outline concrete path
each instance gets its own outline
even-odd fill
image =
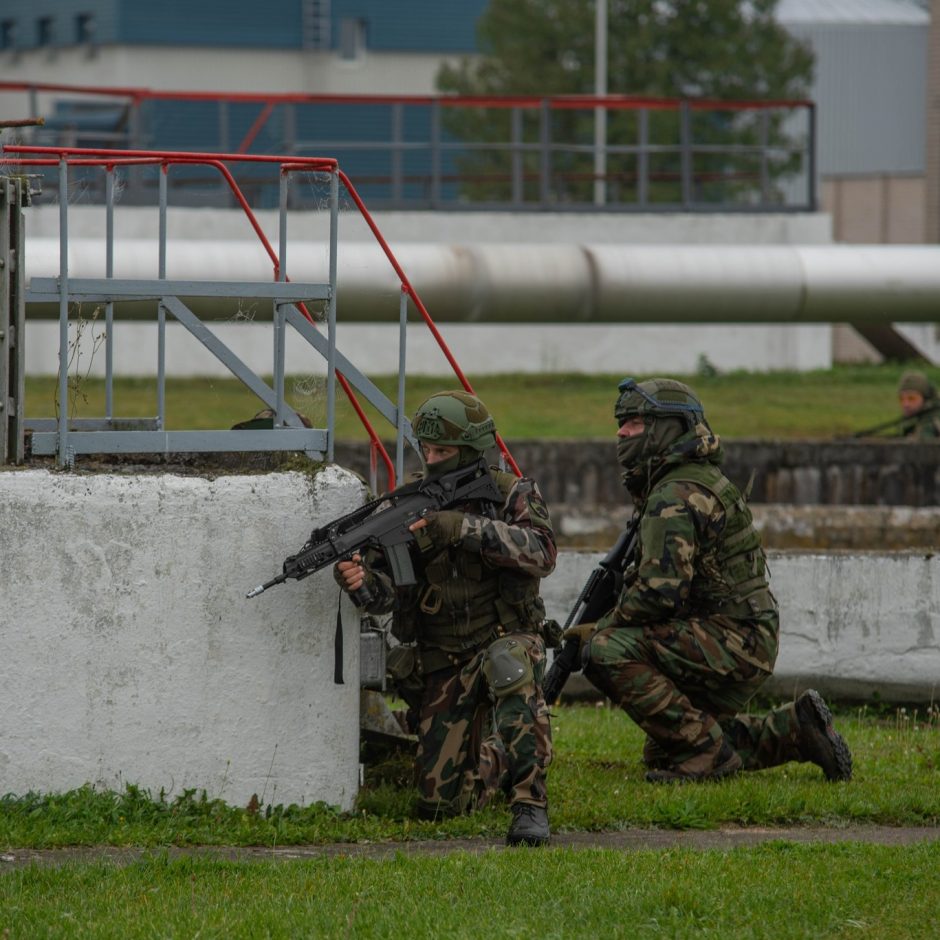
[[[486,838],[463,839],[264,847],[209,846],[150,848],[101,846],[51,849],[16,849],[0,853],[0,872],[32,864],[43,865],[85,864],[105,861],[120,865],[166,854],[171,858],[195,857],[234,861],[289,861],[343,857],[380,859],[392,857],[399,853],[439,855],[461,851],[477,853],[489,850],[507,850],[501,840]],[[715,830],[689,830],[631,829],[614,832],[563,832],[552,835],[552,847],[574,850],[601,849],[632,851],[647,849],[687,848],[702,850],[725,850],[755,845],[772,840],[828,844],[856,842],[884,845],[906,845],[923,841],[940,842],[940,827],[851,826],[843,828],[794,827],[788,828],[726,828]]]

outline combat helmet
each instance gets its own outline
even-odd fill
[[[927,377],[925,373],[915,370],[911,370],[904,373],[899,380],[898,389],[898,393],[906,391],[911,391],[916,392],[922,395],[925,401],[932,401],[936,396],[936,389]]]
[[[437,445],[466,447],[480,453],[496,445],[496,426],[486,407],[478,398],[462,390],[452,390],[437,393],[426,400],[416,410],[412,424],[415,436],[421,441]]]
[[[668,417],[680,418],[688,429],[694,428],[696,424],[704,420],[704,411],[701,401],[690,387],[678,381],[664,378],[656,378],[639,382],[632,378],[624,378],[618,385],[619,396],[615,405],[614,415],[619,427],[631,417],[640,417],[647,421]]]
[[[644,426],[642,432],[628,435],[617,434],[617,459],[624,471],[622,480],[635,497],[648,482],[655,465],[663,461],[673,445],[687,434],[696,434],[700,425],[707,427],[701,402],[691,388],[675,380],[658,378],[638,382],[630,377],[620,381],[614,413],[618,428],[632,418],[641,418]]]

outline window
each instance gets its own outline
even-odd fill
[[[367,34],[366,21],[359,18],[343,18],[340,23],[339,50],[340,58],[347,61],[351,61],[360,58],[365,51]]]
[[[42,16],[37,21],[37,45],[42,47],[51,45],[53,40],[54,26],[54,21],[52,16]]]
[[[16,21],[12,19],[5,19],[0,22],[0,50],[12,49],[16,43]]]
[[[76,42],[79,44],[90,44],[94,42],[95,28],[95,22],[94,15],[90,13],[78,13],[75,18],[75,28]]]

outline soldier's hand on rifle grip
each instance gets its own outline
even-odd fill
[[[565,640],[576,639],[579,641],[582,647],[589,642],[591,638],[596,631],[598,626],[597,623],[591,622],[574,625],[568,628],[564,631],[563,636]]]
[[[420,549],[425,550],[425,546],[422,542],[422,537],[429,540],[429,547],[440,550],[449,545],[456,545],[460,540],[464,513],[456,510],[432,510],[425,513],[422,518],[410,525],[409,530],[416,536]]]
[[[373,594],[366,584],[366,572],[360,555],[356,553],[349,559],[338,562],[336,568],[339,577],[337,579],[344,590],[352,596],[359,607],[367,606],[373,599]]]
[[[340,583],[344,590],[352,594],[364,586],[366,572],[362,562],[361,554],[356,553],[349,559],[339,561],[336,566]]]

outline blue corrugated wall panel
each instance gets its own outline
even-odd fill
[[[301,48],[301,0],[216,0],[160,0],[160,4],[142,3],[137,0],[122,0],[120,38],[122,42],[134,44],[162,44],[182,46],[248,47],[263,48]]]
[[[476,48],[476,23],[487,4],[486,0],[386,0],[331,0],[333,46],[337,47],[341,20],[345,18],[365,20],[368,48],[378,51],[404,51],[473,52]]]
[[[95,27],[94,41],[99,44],[128,44],[299,49],[302,45],[303,0],[163,0],[159,3],[136,0],[0,0],[0,20],[16,21],[18,48],[34,48],[38,40],[38,20],[46,16],[53,19],[52,45],[70,45],[75,43],[76,17],[80,14],[93,14]],[[368,48],[378,51],[469,53],[476,49],[476,23],[488,0],[329,0],[334,49],[337,45],[342,19],[358,19],[365,22]]]

